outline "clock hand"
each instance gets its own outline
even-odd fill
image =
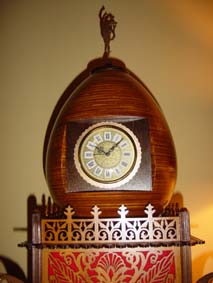
[[[107,156],[109,156],[111,152],[115,151],[114,150],[120,143],[123,139],[122,137],[118,142],[113,145],[106,153]]]
[[[93,155],[97,155],[102,154],[106,155],[106,153],[103,149],[102,147],[95,146],[96,150],[97,148],[97,153]]]

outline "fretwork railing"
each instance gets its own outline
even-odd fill
[[[118,209],[118,218],[100,218],[101,210],[96,206],[94,206],[91,212],[92,217],[88,219],[76,219],[73,217],[75,213],[72,208],[69,205],[64,211],[65,218],[59,219],[42,219],[41,224],[41,240],[43,244],[60,244],[64,245],[77,244],[125,244],[132,243],[130,244],[139,243],[163,243],[180,242],[180,221],[178,216],[168,217],[154,217],[155,209],[151,204],[148,204],[144,211],[147,216],[138,218],[127,217],[128,212],[127,208],[123,205]]]

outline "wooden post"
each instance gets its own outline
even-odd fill
[[[182,283],[192,283],[192,274],[191,255],[191,248],[190,241],[191,237],[190,232],[190,219],[188,210],[184,208],[180,212],[180,235],[181,245],[180,249],[181,257],[181,261],[182,279]]]

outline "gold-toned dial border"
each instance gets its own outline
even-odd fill
[[[89,176],[89,178],[93,179],[94,181],[103,183],[108,184],[117,182],[121,180],[122,179],[126,178],[127,174],[128,176],[129,174],[135,166],[136,158],[137,154],[137,150],[135,146],[134,142],[131,136],[125,131],[125,133],[120,127],[109,125],[111,126],[106,125],[108,126],[98,126],[96,127],[85,135],[81,142],[79,146],[79,155],[78,157],[80,161],[81,167],[85,174]],[[132,149],[133,147],[134,152],[134,156],[132,162],[131,160],[131,165],[127,171],[119,177],[114,179],[108,180],[102,180],[97,177],[97,178],[92,174],[89,173],[89,170],[87,170],[85,165],[83,161],[82,163],[81,157],[81,153],[80,152],[84,143],[88,136],[93,135],[94,132],[97,131],[99,132],[99,130],[101,131],[104,129],[108,129],[106,128],[111,128],[121,133],[119,134],[126,136],[126,137],[129,141],[131,144]]]
[[[140,166],[142,157],[142,153],[140,144],[137,138],[133,132],[127,127],[120,123],[113,122],[109,121],[105,122],[100,122],[93,125],[84,130],[78,139],[75,146],[74,151],[74,160],[76,168],[81,177],[88,183],[93,186],[104,189],[110,189],[117,188],[125,184],[131,180],[134,177],[138,170]],[[135,148],[136,156],[134,165],[130,173],[126,175],[125,175],[121,178],[113,182],[109,182],[107,183],[99,181],[97,181],[85,173],[81,166],[81,162],[79,160],[79,149],[82,143],[82,142],[90,132],[97,128],[102,127],[107,127],[107,126],[116,128],[123,132],[133,141],[133,144]]]

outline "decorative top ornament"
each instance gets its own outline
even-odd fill
[[[101,34],[104,41],[105,47],[103,57],[109,57],[110,49],[110,41],[112,41],[115,37],[115,30],[117,23],[114,18],[114,17],[111,13],[103,12],[105,11],[105,7],[103,5],[99,13],[100,24]]]

